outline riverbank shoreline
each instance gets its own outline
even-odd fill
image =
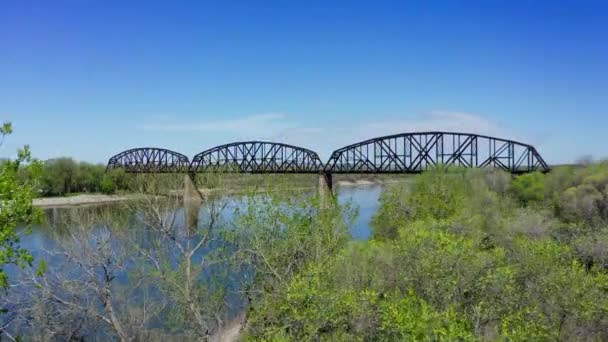
[[[138,196],[134,194],[122,195],[91,194],[79,194],[79,195],[60,197],[49,197],[37,198],[33,200],[33,206],[41,208],[55,208],[79,206],[94,205],[107,204],[130,200],[137,198]]]
[[[122,194],[110,195],[95,193],[89,194],[80,194],[72,196],[58,197],[46,197],[34,199],[33,204],[35,206],[44,209],[94,205],[99,205],[123,202],[139,198],[139,194]],[[362,179],[358,180],[340,180],[336,182],[337,188],[344,187],[356,187],[375,186],[402,183],[405,180],[367,180]],[[226,195],[233,195],[239,192],[237,190],[226,190]],[[198,189],[203,194],[208,194],[214,190],[209,189]],[[293,190],[305,190],[308,188],[298,188]],[[259,192],[265,192],[261,189],[258,189]],[[313,189],[312,185],[310,188]]]

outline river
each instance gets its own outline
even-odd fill
[[[363,240],[368,239],[371,235],[371,229],[370,224],[372,218],[379,206],[379,198],[382,191],[383,185],[375,184],[366,184],[364,185],[355,185],[339,187],[337,191],[338,199],[339,203],[344,204],[349,202],[358,209],[358,214],[350,230],[353,239]],[[43,248],[49,248],[54,245],[54,238],[49,224],[44,224],[39,226],[35,226],[30,234],[24,235],[21,241],[22,246],[27,249],[34,252]],[[47,220],[51,220],[63,211],[72,209],[64,206],[59,208],[44,208]]]
[[[49,276],[56,277],[56,285],[60,287],[70,283],[84,282],[87,275],[78,270],[78,265],[90,265],[103,264],[107,258],[116,258],[113,266],[117,269],[109,276],[117,278],[114,282],[119,285],[112,285],[112,292],[119,288],[128,288],[135,268],[131,259],[118,257],[118,253],[129,254],[122,250],[121,240],[138,241],[136,246],[131,244],[125,248],[145,248],[152,249],[146,233],[137,233],[146,229],[128,229],[118,234],[119,238],[107,239],[109,232],[104,232],[96,222],[94,232],[89,236],[86,231],[73,234],[76,228],[66,224],[60,229],[54,224],[49,223],[33,227],[32,231],[22,237],[21,246],[29,250],[38,260],[44,257],[52,267]],[[358,185],[338,187],[337,194],[339,203],[349,203],[357,209],[358,215],[349,228],[352,239],[359,240],[368,239],[371,235],[370,222],[379,206],[379,199],[384,185]],[[24,285],[20,290],[13,290],[5,299],[5,305],[16,310],[25,310],[20,306],[29,301],[25,299],[32,288]],[[241,270],[235,273],[231,271],[222,275],[221,286],[230,291],[238,292],[233,274],[243,275],[250,272]],[[72,208],[45,209],[47,222],[57,221],[60,217],[64,223]],[[226,221],[231,221],[233,209],[245,206],[239,199],[230,199],[222,217]],[[174,263],[178,254],[176,250],[155,253],[156,261]],[[5,268],[11,279],[28,279],[27,272],[12,265]],[[233,316],[243,309],[243,301],[235,296],[228,296],[225,302],[233,307],[231,311]],[[168,324],[164,321],[169,318],[162,313],[149,324],[164,332],[174,323]],[[205,247],[195,254],[193,261],[203,263],[206,255],[222,244]],[[201,282],[214,282],[218,269],[212,269],[201,273]],[[80,297],[78,293],[61,290],[62,295],[75,297],[80,301],[89,301],[91,295]],[[158,289],[154,289],[147,294],[156,301],[161,301]],[[141,288],[131,294],[139,303],[143,297]],[[94,335],[98,338],[105,339],[97,332],[93,333],[90,327],[84,334]],[[91,276],[102,277],[103,273],[97,270]],[[105,243],[110,246],[107,248],[98,246]],[[83,210],[96,210],[95,206]],[[27,316],[35,315],[28,311]],[[30,283],[29,286],[38,286]],[[60,275],[66,279],[61,279]]]

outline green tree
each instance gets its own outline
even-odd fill
[[[601,220],[603,205],[602,194],[607,182],[606,169],[595,164],[574,171],[570,179],[567,172],[558,175],[571,189],[551,179],[550,203],[543,199],[545,180],[552,176],[538,173],[518,177],[512,184],[511,176],[494,172],[433,170],[415,177],[411,185],[387,190],[382,196],[381,206],[373,220],[374,235],[371,241],[349,242],[344,247],[322,259],[312,259],[290,276],[285,287],[275,287],[259,300],[254,301],[249,311],[246,340],[347,340],[351,341],[384,340],[438,341],[469,340],[606,340],[608,336],[608,299],[602,294],[608,287],[606,229]],[[560,198],[561,214],[545,206]],[[295,258],[285,254],[284,263]],[[521,202],[535,204],[522,207]]]
[[[15,264],[21,266],[31,265],[33,261],[32,255],[20,246],[18,227],[23,226],[27,229],[32,224],[38,221],[41,216],[39,211],[32,204],[35,193],[35,184],[40,166],[36,161],[31,158],[29,147],[25,147],[19,150],[15,160],[6,160],[0,166],[0,287],[7,289],[9,280],[3,266],[7,264]],[[13,132],[11,123],[5,122],[0,129],[2,139]],[[30,176],[26,179],[19,177],[21,167]]]
[[[468,195],[472,189],[465,176],[466,172],[462,169],[453,169],[437,168],[417,176],[411,184],[392,187],[381,194],[380,208],[372,220],[373,237],[377,239],[395,239],[398,235],[398,228],[403,226],[408,222],[430,218],[442,220],[461,214],[465,208],[465,200],[470,199]]]
[[[75,175],[75,179],[73,183],[72,191],[85,192],[98,192],[103,190],[101,189],[104,177],[104,168],[102,165],[98,165],[85,162],[78,163],[77,168]]]
[[[124,171],[120,169],[105,170],[105,166],[101,164],[95,164],[84,162],[77,162],[71,158],[67,157],[54,158],[44,162],[42,169],[39,191],[44,196],[61,196],[81,192],[89,193],[96,192],[102,192],[107,194],[111,194],[118,190],[126,190],[128,186]]]
[[[100,191],[105,194],[113,194],[116,190],[116,185],[114,181],[110,175],[103,175],[102,178],[100,186]]]
[[[45,195],[58,196],[64,195],[69,193],[76,188],[73,183],[76,179],[77,168],[77,164],[72,158],[56,158],[58,159],[49,160],[44,163],[42,178],[41,182],[42,190]]]
[[[539,172],[535,172],[517,176],[513,182],[512,188],[517,198],[523,202],[528,203],[538,201],[542,201],[544,198],[544,184],[545,179],[543,174]]]

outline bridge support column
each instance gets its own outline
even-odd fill
[[[319,174],[318,183],[318,190],[319,192],[321,209],[326,209],[330,207],[333,200],[333,183],[332,174],[328,172],[324,172]]]
[[[332,174],[328,172],[324,172],[319,175],[318,183],[319,189],[319,193],[322,194],[331,194],[333,191],[333,183]]]
[[[328,172],[324,172],[320,174],[319,173],[318,182],[318,190],[320,195],[324,197],[328,196],[333,194],[333,183],[332,174]]]
[[[203,197],[196,187],[193,179],[193,175],[187,173],[184,178],[184,187],[183,200],[185,219],[185,224],[188,229],[188,231],[193,232],[195,231],[198,225],[198,217],[203,200]]]

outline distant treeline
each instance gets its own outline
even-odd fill
[[[117,191],[126,189],[126,179],[123,170],[115,170],[105,171],[105,165],[80,162],[68,157],[62,157],[42,162],[38,187],[38,192],[40,196],[61,196],[78,193],[100,193],[111,194]]]

